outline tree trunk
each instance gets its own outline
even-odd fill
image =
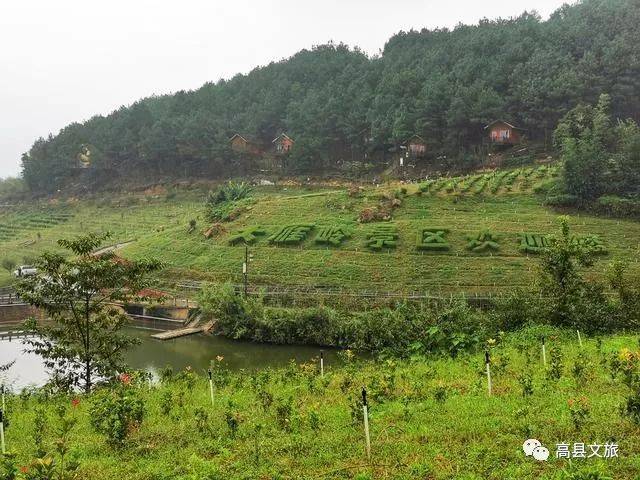
[[[90,393],[92,384],[91,379],[91,364],[89,359],[87,359],[85,363],[85,393]]]

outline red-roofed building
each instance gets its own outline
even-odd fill
[[[485,128],[489,133],[489,138],[492,144],[503,145],[514,145],[521,142],[525,130],[502,120],[497,120],[488,124]]]

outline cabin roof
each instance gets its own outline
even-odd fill
[[[272,143],[276,143],[278,141],[282,138],[286,138],[287,139],[293,143],[295,143],[293,139],[292,139],[287,135],[284,133],[282,133],[273,139]]]
[[[230,137],[228,141],[231,142],[236,138],[239,138],[243,140],[248,143],[252,143],[256,144],[260,143],[258,139],[254,136],[249,134],[244,134],[236,133],[231,137]]]
[[[404,144],[408,144],[412,142],[412,140],[416,139],[417,140],[421,143],[426,144],[426,141],[420,135],[414,134],[405,141]]]
[[[510,123],[503,120],[498,119],[491,122],[484,127],[485,130],[497,124],[504,124],[513,129],[516,130],[524,131],[526,129],[519,127],[518,127]]]

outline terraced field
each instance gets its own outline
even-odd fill
[[[537,256],[521,252],[519,235],[525,233],[544,235],[556,231],[557,213],[543,206],[534,192],[536,186],[557,175],[557,167],[530,168],[489,172],[466,177],[436,179],[417,184],[368,187],[358,196],[350,196],[345,188],[319,189],[260,187],[253,191],[254,203],[238,219],[224,224],[219,234],[207,240],[202,233],[210,227],[203,220],[204,192],[185,190],[119,198],[79,201],[0,212],[0,261],[7,256],[19,263],[47,249],[55,249],[56,239],[88,231],[112,231],[112,243],[136,239],[119,253],[123,256],[137,258],[154,255],[169,265],[163,274],[167,282],[174,283],[181,279],[200,279],[241,282],[244,242],[228,243],[240,230],[259,226],[266,234],[257,235],[251,246],[250,280],[253,284],[323,286],[351,289],[439,294],[455,292],[476,293],[500,292],[506,288],[529,284],[535,276]],[[612,257],[627,259],[633,272],[640,273],[640,222],[574,214],[571,227],[576,235],[598,235],[608,252],[592,269],[591,276],[602,276]],[[385,192],[388,197],[402,189],[400,205],[393,209],[392,225],[398,237],[375,250],[366,246],[375,224],[359,224],[357,218],[362,209],[376,206]],[[445,236],[449,249],[432,251],[417,248],[416,239],[422,229],[447,229]],[[500,248],[479,253],[468,248],[469,240],[487,231],[494,235]],[[270,241],[284,226],[312,225],[311,230],[292,242]],[[344,228],[349,234],[337,242],[315,242],[319,234],[329,235],[329,227]],[[8,271],[1,271],[0,284],[11,282]],[[188,233],[190,219],[197,221],[196,231]]]

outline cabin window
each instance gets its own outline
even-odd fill
[[[491,136],[494,141],[502,141],[506,140],[510,138],[510,130],[508,129],[499,129],[501,130],[496,130],[492,131],[492,135]]]

